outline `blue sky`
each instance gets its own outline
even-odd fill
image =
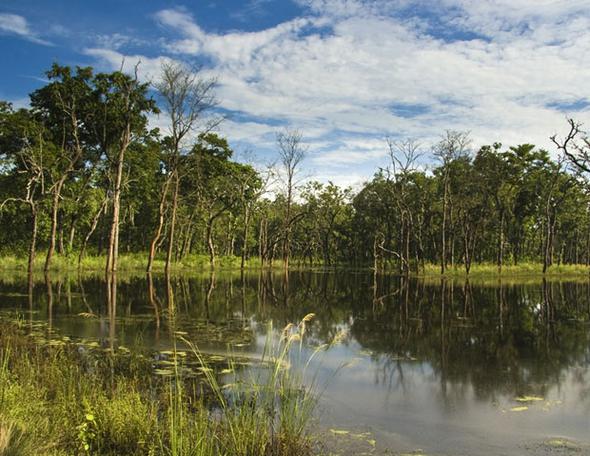
[[[565,130],[566,115],[590,123],[590,0],[231,0],[179,2],[126,0],[78,1],[4,0],[0,6],[0,53],[4,64],[0,76],[0,98],[26,106],[28,93],[43,84],[43,73],[53,61],[73,65],[91,65],[106,72],[141,60],[141,78],[156,80],[161,62],[169,60],[202,65],[203,76],[217,76],[220,107],[229,117],[219,128],[239,154],[249,149],[261,164],[274,159],[276,131],[285,127],[300,129],[309,148],[305,173],[321,180],[354,185],[370,177],[377,167],[388,165],[385,137],[418,139],[426,153],[446,129],[470,130],[474,146],[501,141],[507,146],[528,141],[549,148],[548,136]],[[166,128],[165,114],[151,119],[152,124]]]

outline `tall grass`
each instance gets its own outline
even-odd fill
[[[317,399],[314,394],[315,378],[311,378],[310,384],[305,385],[309,363],[325,346],[316,348],[307,360],[303,360],[302,342],[304,337],[307,323],[313,318],[313,314],[309,314],[297,325],[288,325],[282,332],[279,338],[275,339],[272,324],[268,326],[266,343],[259,368],[240,375],[234,364],[230,363],[229,371],[233,372],[234,380],[231,384],[221,385],[196,345],[187,339],[182,338],[204,369],[206,384],[214,396],[217,406],[217,420],[215,425],[219,427],[217,446],[215,454],[222,454],[239,456],[260,455],[277,455],[292,456],[310,454],[312,450],[312,438],[308,431],[308,424],[312,418]]]
[[[317,399],[313,390],[313,379],[306,387],[307,367],[315,352],[303,363],[302,339],[311,315],[307,315],[299,325],[287,327],[278,340],[269,333],[265,350],[259,365],[245,370],[231,360],[222,375],[232,378],[231,384],[224,384],[216,366],[210,366],[196,345],[186,339],[182,340],[189,348],[203,374],[201,380],[186,378],[175,350],[173,375],[164,378],[154,375],[150,358],[132,354],[120,355],[68,344],[38,345],[23,333],[19,324],[0,322],[0,455],[20,454],[62,456],[75,454],[85,455],[254,456],[291,456],[312,454],[314,436],[308,431]]]

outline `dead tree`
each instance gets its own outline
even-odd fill
[[[285,212],[283,220],[283,257],[285,270],[288,270],[291,250],[291,235],[294,218],[292,213],[293,203],[301,165],[305,157],[307,150],[302,143],[302,136],[300,132],[287,130],[277,134],[277,143],[279,151],[279,156],[282,167],[281,178],[283,182],[285,196],[286,200],[285,205]]]

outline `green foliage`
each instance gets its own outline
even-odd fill
[[[435,164],[425,171],[414,161],[421,153],[413,141],[383,143],[392,161],[355,192],[329,183],[310,181],[293,186],[290,199],[275,186],[276,172],[262,171],[237,159],[228,140],[206,128],[188,135],[197,124],[210,126],[200,114],[214,104],[214,81],[202,80],[174,65],[162,68],[169,78],[159,91],[165,110],[175,113],[176,126],[166,133],[148,130],[148,114],[160,112],[146,84],[123,72],[96,73],[90,67],[71,67],[54,64],[47,73],[48,83],[31,94],[31,108],[14,110],[8,102],[0,103],[0,253],[9,256],[21,256],[55,247],[62,258],[81,251],[89,255],[81,266],[98,270],[113,233],[118,232],[118,250],[125,254],[120,269],[142,268],[145,263],[139,259],[153,245],[157,256],[170,251],[174,269],[239,266],[234,258],[255,258],[249,265],[277,266],[288,249],[292,265],[321,266],[349,265],[397,271],[403,274],[424,272],[428,263],[471,272],[472,265],[497,263],[498,267],[540,262],[542,271],[556,265],[590,263],[590,190],[582,168],[568,169],[562,158],[552,159],[550,153],[528,143],[504,148],[499,142],[471,151],[471,141],[465,132],[448,131],[430,152]],[[120,209],[118,231],[111,225],[116,206]],[[53,267],[71,267],[71,261],[57,258]],[[581,152],[585,151],[583,136],[575,137]],[[161,268],[159,256],[154,267]]]

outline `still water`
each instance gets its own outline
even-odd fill
[[[328,349],[317,366],[318,384],[325,385],[317,415],[328,448],[343,454],[512,455],[531,454],[590,454],[590,282],[425,280],[375,275],[364,272],[306,272],[284,274],[264,273],[200,275],[170,279],[119,276],[116,281],[116,310],[109,304],[107,284],[99,277],[40,277],[31,284],[22,276],[0,277],[0,313],[8,316],[17,312],[27,321],[43,321],[59,334],[96,341],[105,346],[124,346],[132,349],[165,350],[171,347],[170,314],[175,314],[175,330],[181,330],[204,351],[224,354],[229,344],[243,356],[255,357],[262,352],[269,320],[278,329],[312,312],[317,315],[308,330],[307,343],[313,347],[339,337],[342,341]]]

